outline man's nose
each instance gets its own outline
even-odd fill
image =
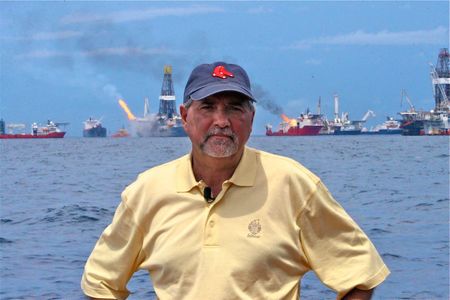
[[[219,126],[217,127],[224,128],[230,126],[230,122],[228,114],[226,110],[221,108],[220,108],[216,110],[214,114],[214,125]]]

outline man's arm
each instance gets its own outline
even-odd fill
[[[381,284],[390,273],[376,249],[367,236],[355,222],[336,201],[322,182],[317,182],[317,188],[299,214],[297,221],[300,229],[300,239],[303,250],[311,268],[322,282],[338,293],[338,299],[371,299],[372,289]]]
[[[81,281],[81,288],[86,296],[97,298],[114,299],[124,299],[130,294],[126,287],[129,280],[145,258],[145,254],[142,249],[143,237],[143,233],[133,219],[133,212],[127,206],[123,200],[117,209],[112,222],[103,232],[87,261]]]
[[[366,290],[362,290],[355,288],[348,293],[341,299],[346,300],[370,300],[372,296],[373,292],[374,289]]]

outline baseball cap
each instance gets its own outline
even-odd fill
[[[230,64],[223,62],[216,62],[211,64],[202,64],[194,68],[187,82],[184,93],[184,103],[190,100],[200,100],[217,93],[227,91],[232,91],[240,93],[246,96],[252,101],[256,101],[253,96],[251,90],[251,86],[249,78],[245,70],[237,64]]]

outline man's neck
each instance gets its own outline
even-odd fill
[[[216,158],[192,151],[192,167],[194,175],[197,180],[203,180],[207,186],[211,187],[214,197],[221,191],[223,182],[231,178],[238,165],[243,154],[243,150],[229,157],[223,158]]]

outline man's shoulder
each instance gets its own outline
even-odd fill
[[[146,170],[139,174],[137,180],[143,179],[147,177],[157,176],[159,177],[164,174],[169,172],[170,173],[175,172],[177,167],[180,163],[184,162],[189,159],[189,154],[187,154],[183,156],[168,162],[158,165],[152,167]]]
[[[267,172],[276,173],[280,175],[287,174],[285,175],[299,176],[312,181],[317,184],[321,179],[310,170],[304,166],[299,162],[289,157],[264,151],[258,149],[248,148],[248,150],[253,152],[258,158],[262,166]]]
[[[136,189],[142,188],[148,185],[153,185],[158,186],[162,184],[167,184],[173,182],[174,177],[176,173],[177,168],[179,164],[184,162],[190,158],[188,154],[174,160],[158,165],[152,167],[144,171],[137,176],[136,180],[129,185],[125,190]]]

